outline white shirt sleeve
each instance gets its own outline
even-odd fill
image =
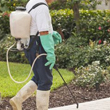
[[[48,7],[46,6],[43,6],[39,7],[39,8],[36,15],[36,24],[39,32],[45,31],[49,31],[51,22],[51,19]]]

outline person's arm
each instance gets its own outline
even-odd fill
[[[48,33],[48,31],[42,31],[44,32],[40,32],[40,37],[41,43],[44,49],[47,54],[46,58],[48,61],[45,65],[45,66],[49,66],[50,65],[49,69],[52,69],[55,63],[56,58],[55,60],[54,46],[54,42],[53,39],[52,34]]]
[[[39,32],[41,36],[44,35],[46,35],[50,33],[47,31],[41,31],[43,32]]]
[[[40,6],[42,7],[39,7],[39,11],[37,11],[36,16],[36,22],[37,28],[40,34],[40,38],[41,44],[47,54],[46,58],[47,60],[47,64],[46,62],[45,66],[51,66],[48,68],[52,69],[55,63],[55,58],[54,47],[54,43],[52,35],[53,34],[48,31],[50,31],[51,23],[51,17],[50,16],[48,7],[44,6]]]

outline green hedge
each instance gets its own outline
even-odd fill
[[[7,12],[3,12],[5,13],[1,13],[0,16],[0,41],[3,37],[7,36],[5,35],[10,33],[9,26],[9,13]]]
[[[65,38],[70,38],[68,37],[72,34],[71,33],[73,30],[75,26],[74,16],[73,15],[73,11],[69,9],[64,9],[66,10],[58,10],[60,11],[55,10],[51,11],[52,21],[54,30],[57,30],[59,27],[59,23],[61,26],[61,28],[63,31]]]
[[[81,10],[80,12],[80,16],[81,20],[80,22],[81,36],[85,37],[89,39],[94,39],[95,36],[95,40],[98,36],[100,37],[102,37],[104,35],[106,37],[107,33],[105,32],[109,31],[106,29],[109,29],[110,12],[109,10],[107,11],[103,11],[97,10],[99,11],[89,10],[90,11],[86,10]],[[75,23],[73,13],[73,11],[68,9],[64,9],[66,10],[62,10],[56,11],[57,10],[51,11],[52,21],[54,29],[55,30],[59,29],[58,28],[58,25],[61,24],[61,27],[64,31],[65,38],[66,38],[70,37],[71,33],[72,32],[74,31]],[[7,12],[5,12],[0,14],[0,29],[3,34],[0,34],[0,37],[4,36],[4,34],[8,34],[9,32],[9,17],[8,19],[9,13]],[[101,31],[99,32],[98,28],[101,26],[102,27],[103,33]],[[107,36],[108,37],[110,35]],[[88,35],[85,35],[86,34]],[[100,36],[99,35],[100,33]]]
[[[64,68],[77,68],[81,66],[87,66],[87,65],[92,63],[94,61],[100,61],[100,65],[105,68],[108,66],[109,66],[110,62],[110,47],[109,43],[105,44],[106,45],[102,44],[98,44],[98,42],[95,42],[91,41],[89,45],[86,43],[85,39],[80,37],[76,38],[74,36],[70,38],[65,42],[60,45],[56,49],[57,62],[59,65],[59,67]]]
[[[85,10],[87,11],[82,11],[80,23],[80,32],[81,30],[80,36],[86,38],[87,41],[89,42],[90,39],[94,41],[97,40],[102,40],[102,41],[106,40],[110,40],[109,35],[110,37],[110,11],[99,11],[101,10],[95,11],[89,11]]]
[[[99,10],[95,11],[97,10],[81,10],[80,13],[80,33],[79,33],[81,37],[85,37],[88,42],[90,40],[88,39],[97,40],[99,39],[106,40],[104,39],[108,40],[109,38],[110,33],[109,32],[110,16],[110,12],[109,10],[103,11]],[[64,10],[54,11],[51,11],[51,15],[53,19],[53,25],[55,30],[59,27],[57,26],[60,22],[62,29],[66,30],[64,32],[65,38],[66,38],[70,37],[71,33],[72,32],[76,32],[74,31],[75,25],[74,17],[73,15],[73,11],[68,9]],[[99,27],[101,27],[101,28],[99,31]]]
[[[52,19],[54,30],[57,30],[59,22],[61,24],[61,28],[63,29],[65,33],[64,34],[66,38],[70,38],[67,40],[66,40],[56,48],[57,63],[58,63],[60,67],[65,68],[67,68],[78,67],[82,65],[86,65],[92,62],[92,61],[99,60],[101,61],[101,64],[105,66],[109,64],[109,61],[107,64],[105,61],[105,56],[108,57],[109,57],[109,49],[107,45],[107,48],[106,48],[102,46],[100,52],[96,51],[95,48],[90,50],[90,48],[88,45],[90,41],[90,39],[93,41],[97,41],[96,45],[97,43],[98,45],[98,41],[101,41],[101,44],[99,45],[103,45],[103,41],[105,40],[108,42],[109,42],[110,30],[110,12],[109,10],[105,11],[99,11],[101,10],[96,11],[92,10],[88,11],[89,10],[81,10],[80,13],[80,33],[78,34],[76,34],[74,30],[75,28],[75,23],[73,18],[74,18],[72,10],[66,9],[65,10],[61,10],[57,11],[56,10],[52,11],[51,12]],[[9,42],[8,39],[7,34],[9,34],[9,23],[7,13],[4,18],[4,13],[3,13],[1,14],[0,15],[0,23],[1,21],[0,28],[2,33],[0,35],[2,39],[2,41],[0,47],[0,60],[5,60],[6,48],[4,47],[8,47],[11,45],[3,42]],[[22,55],[24,54],[18,53],[10,56],[11,61],[20,62],[27,62]],[[7,37],[3,39],[4,36],[6,36]],[[1,22],[4,20],[6,22]],[[71,33],[71,31],[72,32],[72,36]],[[13,41],[10,42],[13,43]]]
[[[15,10],[16,6],[25,6],[28,0],[0,0],[0,12],[11,11]]]

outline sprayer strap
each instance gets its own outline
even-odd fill
[[[42,2],[36,4],[27,12],[30,13],[30,11],[41,5],[46,5],[48,8],[48,5]]]
[[[37,33],[34,37],[33,35],[33,40],[32,41],[29,45],[29,47],[25,50],[29,51],[33,44],[36,40],[37,38],[38,40],[38,36],[39,32],[37,32]]]

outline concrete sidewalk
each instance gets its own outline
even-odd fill
[[[94,101],[87,102],[83,103],[79,103],[79,108],[78,109],[76,108],[76,104],[71,105],[62,107],[58,107],[49,109],[50,110],[110,110],[110,98],[104,98],[106,99],[102,99]]]

